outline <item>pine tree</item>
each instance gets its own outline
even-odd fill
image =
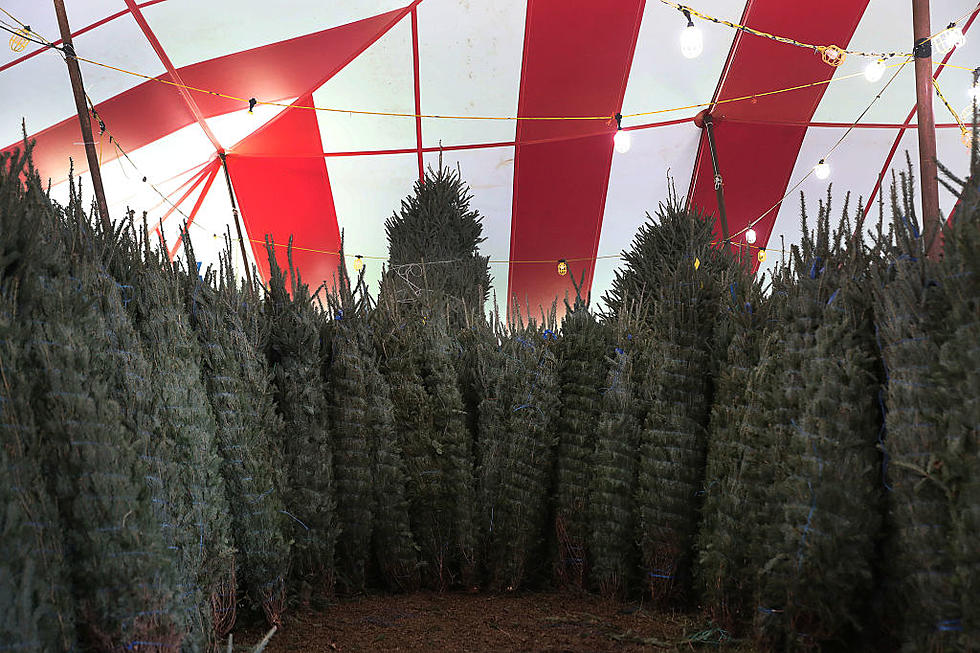
[[[710,423],[704,490],[705,495],[696,546],[698,553],[696,572],[701,598],[714,622],[730,630],[749,616],[735,611],[742,602],[738,598],[749,589],[744,574],[742,539],[740,533],[740,500],[737,491],[739,484],[737,469],[747,444],[741,439],[739,432],[747,412],[747,390],[753,370],[758,363],[761,344],[769,327],[771,302],[764,299],[760,282],[747,280],[731,289],[727,317],[720,326],[727,326],[727,354],[716,383]]]
[[[513,590],[520,588],[533,571],[533,561],[543,556],[542,544],[548,513],[548,495],[554,448],[554,419],[558,408],[556,360],[550,346],[554,330],[516,323],[498,348],[486,340],[480,350],[477,370],[484,392],[478,411],[480,458],[479,477],[481,516],[486,546],[485,559],[490,589]]]
[[[556,576],[561,584],[583,589],[588,576],[587,568],[588,514],[587,509],[592,472],[590,467],[595,446],[602,392],[606,380],[607,368],[606,358],[612,346],[608,331],[601,326],[583,301],[579,301],[564,317],[556,351],[561,404],[557,422],[556,499],[555,530],[558,549],[556,561]]]
[[[333,592],[335,578],[334,553],[339,532],[336,511],[333,453],[328,424],[329,418],[321,367],[321,315],[313,305],[309,289],[302,281],[290,262],[289,268],[290,288],[286,287],[286,275],[276,260],[272,243],[268,243],[270,270],[269,288],[264,307],[267,324],[267,340],[264,347],[273,375],[276,407],[284,423],[280,450],[287,477],[283,501],[294,522],[291,536],[293,568],[306,585],[304,592],[314,589],[326,593]]]
[[[859,233],[853,237],[845,202],[843,217],[821,270],[811,267],[821,283],[812,277],[798,285],[811,287],[809,295],[800,298],[822,312],[812,343],[801,359],[802,394],[795,415],[790,415],[790,437],[780,443],[774,459],[777,475],[771,491],[783,504],[765,554],[759,557],[758,604],[772,607],[773,613],[757,612],[758,635],[777,650],[808,650],[829,641],[852,642],[868,619],[873,588],[873,565],[880,532],[882,492],[879,455],[876,447],[881,425],[878,404],[880,377],[872,328],[869,265],[876,253],[865,249]],[[823,216],[829,212],[829,203],[822,208]]]
[[[30,340],[23,321],[16,313],[13,288],[9,286],[0,297],[0,469],[5,470],[0,488],[0,642],[11,649],[29,651],[69,650],[75,646],[74,611],[69,592],[68,568],[63,545],[63,527],[53,498],[48,491],[41,463],[42,447],[31,404],[34,387],[30,363]]]
[[[392,293],[398,302],[408,302],[421,308],[447,304],[449,312],[452,326],[462,326],[473,311],[481,311],[489,296],[490,282],[489,257],[480,255],[478,247],[484,241],[482,219],[478,212],[470,209],[471,195],[459,172],[443,167],[440,160],[439,170],[428,169],[424,179],[416,182],[413,194],[402,201],[400,211],[392,215],[385,223],[389,249],[389,267],[382,279],[382,294]]]
[[[622,598],[633,583],[638,562],[634,531],[636,471],[635,457],[638,437],[635,414],[631,351],[632,335],[619,324],[618,333],[620,345],[615,348],[602,396],[595,450],[593,457],[589,507],[589,543],[590,573],[593,583],[604,597]]]
[[[349,592],[363,592],[366,588],[366,573],[371,554],[371,545],[374,525],[373,454],[369,431],[368,354],[365,350],[367,337],[364,317],[350,307],[333,322],[323,341],[330,343],[328,394],[331,421],[330,426],[334,456],[334,474],[337,497],[337,514],[340,526],[338,574]]]
[[[277,448],[281,435],[282,423],[274,408],[267,362],[260,349],[263,342],[258,295],[254,290],[238,284],[230,265],[230,243],[228,239],[215,287],[215,274],[204,277],[187,274],[185,294],[192,325],[200,345],[202,375],[215,419],[214,443],[218,451],[237,555],[235,575],[255,604],[261,606],[270,625],[280,625],[285,605],[285,574],[290,550],[283,534],[286,516],[282,503],[282,475],[279,470]],[[234,596],[219,596],[213,608],[217,616],[235,612]],[[190,270],[198,269],[187,233],[184,244]]]
[[[938,265],[926,257],[915,214],[912,176],[902,175],[901,185],[892,187],[893,220],[891,244],[880,290],[876,297],[876,316],[887,380],[884,448],[887,488],[885,589],[891,628],[904,650],[957,650],[963,613],[953,580],[955,565],[951,551],[953,498],[948,483],[957,466],[947,447],[956,440],[948,439],[942,425],[946,406],[939,362],[947,338],[948,300],[938,282]]]
[[[113,260],[117,279],[131,292],[126,302],[144,350],[152,379],[146,394],[147,409],[154,418],[152,432],[159,447],[166,447],[170,457],[169,464],[160,465],[163,496],[169,509],[167,517],[171,543],[177,552],[179,573],[194,585],[194,600],[199,613],[193,635],[201,640],[197,646],[203,648],[208,640],[225,637],[234,625],[236,599],[235,563],[232,545],[230,511],[215,438],[216,426],[202,376],[200,347],[189,322],[181,292],[184,284],[176,267],[146,247],[141,257],[137,250],[127,255],[117,252]]]

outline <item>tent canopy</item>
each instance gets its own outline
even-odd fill
[[[904,55],[912,46],[911,3],[892,0],[825,0],[819,3],[788,3],[783,0],[692,0],[693,20],[704,36],[703,53],[691,60],[681,54],[679,35],[688,21],[677,8],[658,0],[498,0],[480,3],[455,0],[262,1],[254,0],[71,0],[67,8],[88,95],[97,112],[94,132],[113,218],[130,208],[147,214],[179,256],[179,225],[189,221],[199,259],[215,262],[226,231],[235,232],[223,157],[247,233],[249,262],[266,275],[264,234],[283,244],[293,235],[296,265],[314,285],[335,275],[342,231],[347,255],[362,255],[370,283],[377,281],[386,252],[384,223],[428,165],[458,165],[473,191],[473,206],[483,214],[496,295],[537,306],[571,291],[570,277],[556,274],[559,258],[599,297],[609,287],[619,256],[645,218],[669,194],[668,184],[708,213],[717,213],[715,178],[706,136],[695,116],[710,107],[730,232],[742,244],[751,225],[757,248],[770,248],[763,268],[778,260],[777,248],[799,241],[799,191],[822,197],[831,181],[839,204],[846,190],[871,202],[890,181],[889,169],[904,167],[906,150],[918,164],[913,66]],[[22,121],[36,142],[35,163],[64,198],[71,156],[77,173],[85,173],[85,158],[66,69],[57,51],[11,35],[11,47],[0,55],[0,143],[18,146]],[[971,0],[931,0],[933,32],[955,20],[968,39],[947,56],[935,52],[937,83],[958,113],[967,105],[980,41],[969,37],[979,7]],[[6,0],[1,25],[16,30],[26,23],[37,36],[59,43],[54,10],[47,0]],[[955,120],[937,95],[934,102],[939,161],[962,175],[970,158]],[[862,73],[875,58],[849,53],[839,67],[824,63],[823,51],[770,39],[705,19],[699,13],[811,45],[888,54],[882,78],[870,83]],[[614,151],[617,112],[633,146],[625,154]],[[832,166],[828,181],[809,173],[821,158]],[[941,188],[940,207],[948,214],[955,199]]]

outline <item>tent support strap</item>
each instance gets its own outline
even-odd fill
[[[723,183],[723,179],[720,170],[713,130],[713,122],[711,113],[704,114],[703,123],[707,137],[714,175],[714,186],[716,194],[723,239],[724,243],[729,243],[729,233],[724,196]]]
[[[248,259],[245,244],[244,234],[230,176],[227,165],[225,152],[218,152],[220,158],[226,181],[233,215],[241,251],[246,278],[250,288],[254,288],[251,275],[248,264]]]

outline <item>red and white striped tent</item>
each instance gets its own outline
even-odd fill
[[[226,229],[235,232],[223,157],[243,219],[249,259],[265,274],[264,234],[283,244],[293,235],[297,266],[312,284],[334,277],[341,230],[348,255],[362,255],[373,283],[386,256],[384,223],[428,165],[459,165],[484,222],[496,294],[536,305],[566,295],[571,277],[556,274],[556,261],[565,258],[576,277],[583,270],[594,297],[602,296],[639,224],[668,194],[668,172],[678,192],[709,213],[718,211],[707,135],[693,120],[710,103],[730,232],[742,243],[751,224],[759,246],[770,250],[799,240],[799,190],[816,199],[832,181],[838,203],[847,190],[871,203],[909,152],[918,167],[913,66],[903,55],[913,48],[910,0],[689,0],[704,49],[696,59],[682,56],[679,37],[688,20],[677,8],[658,0],[331,0],[67,0],[67,9],[88,95],[106,129],[94,131],[113,218],[130,207],[162,225],[176,255],[179,225],[188,220],[200,259],[214,261]],[[12,41],[0,58],[0,145],[20,143],[22,118],[36,143],[36,164],[63,198],[70,156],[78,174],[87,168],[66,67],[59,52],[9,33],[30,25],[29,37],[61,42],[50,0],[0,0],[0,23]],[[967,40],[947,54],[934,53],[934,73],[944,95],[957,112],[967,105],[980,42],[969,33],[979,9],[973,0],[931,0],[931,20],[934,33],[955,21]],[[862,73],[875,58],[849,53],[840,67],[826,64],[819,50],[768,38],[704,19],[699,13],[807,44],[874,53],[894,53],[879,80],[870,83]],[[936,95],[938,160],[964,174],[970,159],[957,123]],[[627,154],[614,151],[617,112],[633,143]],[[824,157],[832,170],[828,181],[809,173]],[[942,190],[940,208],[948,214],[955,200]]]

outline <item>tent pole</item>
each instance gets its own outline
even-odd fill
[[[112,225],[109,215],[101,174],[98,156],[96,151],[81,73],[72,43],[71,33],[63,0],[54,0],[54,6],[63,45],[63,49],[71,83],[94,192],[101,221],[107,231],[112,231]]]
[[[934,258],[941,253],[941,217],[939,204],[935,125],[932,100],[933,92],[932,44],[930,39],[931,33],[929,0],[912,0],[913,27],[918,130],[918,140],[920,167],[921,201],[924,240],[928,256]]]
[[[703,119],[703,123],[707,136],[713,169],[714,175],[714,187],[715,187],[724,243],[729,244],[729,233],[724,196],[722,175],[721,174],[713,131],[713,122],[711,114],[707,112]]]
[[[243,261],[243,266],[245,269],[245,274],[250,288],[253,288],[252,278],[249,269],[244,237],[239,214],[231,180],[226,161],[226,156],[225,152],[218,152],[220,158],[226,181],[230,200]]]

